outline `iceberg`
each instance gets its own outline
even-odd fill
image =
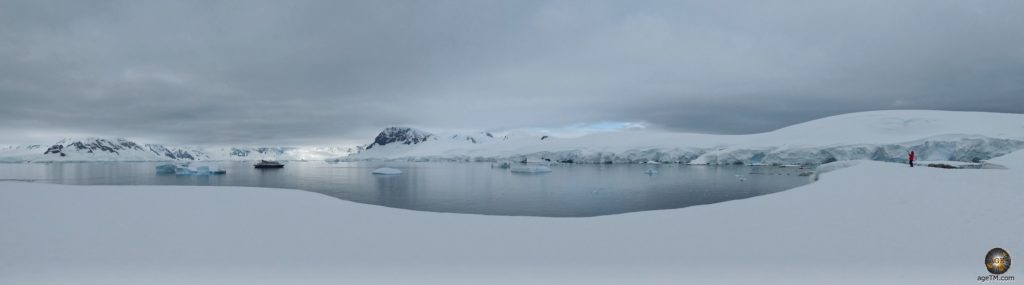
[[[492,169],[493,168],[497,168],[506,169],[511,167],[512,162],[507,160],[502,160],[491,164]]]
[[[177,165],[175,168],[175,174],[178,175],[193,175],[194,171],[187,166],[181,165]]]
[[[156,169],[156,174],[174,174],[177,167],[173,164],[164,164],[156,166],[155,171]]]
[[[380,168],[376,169],[371,173],[375,174],[382,175],[395,175],[402,174],[402,171],[398,169],[385,167]]]
[[[217,175],[226,174],[226,170],[223,169],[216,165],[195,165],[191,166],[187,165],[176,165],[173,173],[177,175],[191,175],[202,176]]]

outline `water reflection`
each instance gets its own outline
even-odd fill
[[[0,164],[0,180],[17,179],[48,183],[98,185],[181,185],[246,186],[302,189],[357,202],[415,210],[500,215],[556,216],[591,216],[649,210],[677,208],[744,198],[773,193],[808,183],[807,177],[797,175],[807,170],[775,167],[658,165],[553,165],[551,173],[529,174],[512,173],[508,169],[492,168],[487,163],[396,163],[366,162],[327,164],[320,162],[291,162],[281,169],[255,169],[248,162],[221,162],[220,166],[229,172],[224,176],[190,176],[156,175],[154,168],[161,163],[78,163]],[[373,175],[371,170],[384,166],[403,170],[401,175]],[[658,174],[646,175],[644,170],[654,167]]]

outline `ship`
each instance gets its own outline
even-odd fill
[[[261,161],[255,164],[254,165],[255,168],[282,168],[285,166],[284,165],[276,161],[261,160]]]

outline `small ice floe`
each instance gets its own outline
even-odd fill
[[[746,177],[739,174],[735,174],[734,176],[740,181],[746,181],[747,179]]]
[[[395,175],[402,174],[402,171],[398,169],[385,167],[380,168],[376,169],[371,173],[375,174],[382,175]]]
[[[654,175],[658,173],[658,171],[653,168],[648,168],[644,173],[648,175]]]
[[[199,166],[195,168],[195,170],[194,174],[197,175],[209,175],[211,174],[210,167],[208,166]]]
[[[652,160],[650,160],[644,163],[648,164],[661,164],[660,162]]]
[[[512,163],[511,161],[504,160],[502,161],[498,161],[494,163],[491,164],[492,169],[493,168],[497,168],[506,169],[511,167]]]
[[[522,166],[511,166],[511,172],[518,173],[547,173],[553,171],[549,167],[542,165],[526,165]]]

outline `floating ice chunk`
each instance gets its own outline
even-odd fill
[[[658,171],[653,168],[648,168],[644,173],[648,175],[654,175],[658,173]]]
[[[500,168],[505,169],[510,168],[512,163],[511,161],[503,160],[504,161],[499,161],[491,164],[491,167],[494,168]]]
[[[176,165],[174,173],[177,175],[192,175],[194,174],[194,170],[190,169],[188,166],[178,165]]]
[[[393,168],[383,167],[377,169],[373,171],[373,174],[388,175],[395,175],[400,174],[403,172],[401,170]]]
[[[176,166],[173,164],[164,164],[160,165],[157,165],[155,169],[157,174],[174,174],[175,172]]]
[[[176,165],[173,173],[177,175],[195,175],[206,176],[211,175],[226,174],[226,170],[223,169],[218,166],[214,165],[194,165],[190,166],[186,165]]]
[[[550,161],[541,158],[531,157],[527,157],[521,161],[522,163],[535,164],[546,165],[550,164]]]
[[[226,170],[217,165],[213,164],[199,164],[201,165],[196,165],[191,168],[195,171],[195,175],[208,175],[225,174]]]
[[[511,172],[520,173],[544,173],[553,171],[549,167],[541,165],[528,165],[524,166],[511,166]]]
[[[661,164],[660,162],[652,160],[650,160],[645,163],[647,164]]]

